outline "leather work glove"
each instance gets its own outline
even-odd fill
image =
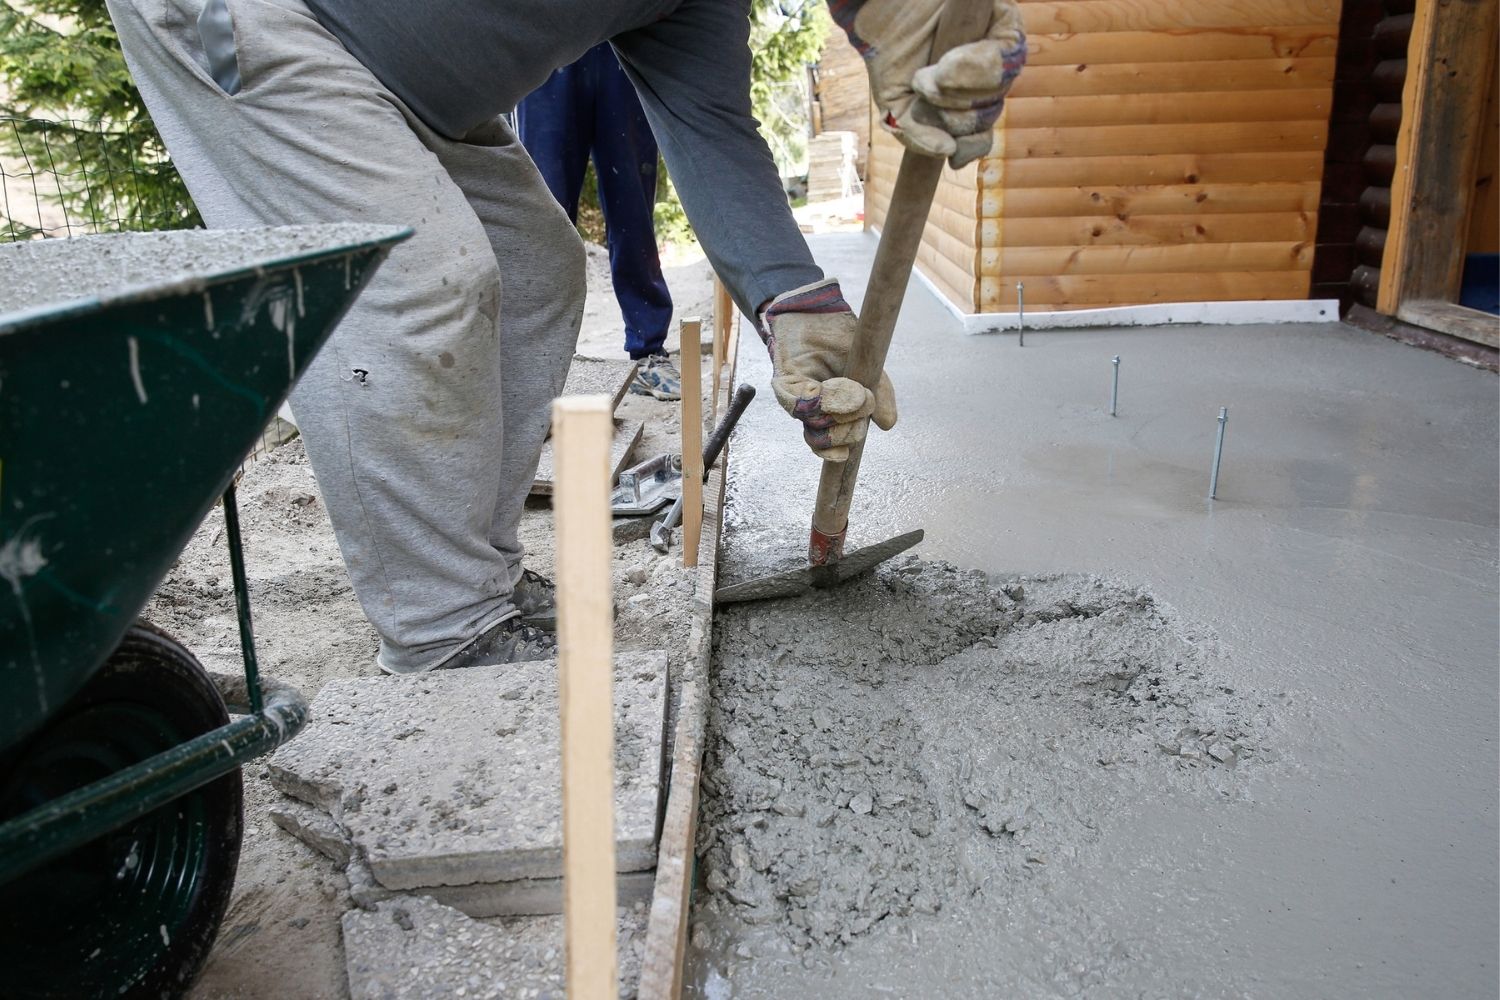
[[[762,312],[762,333],[773,361],[773,393],[786,411],[804,424],[804,438],[815,454],[826,461],[842,462],[848,459],[851,447],[865,438],[870,418],[883,430],[891,430],[897,419],[894,391],[888,378],[882,373],[878,391],[872,392],[859,383],[841,376],[855,338],[857,322],[835,279],[827,279],[776,296]]]
[[[830,13],[865,59],[875,102],[886,112],[882,124],[909,149],[924,154],[947,157],[955,169],[989,153],[992,143],[991,130],[1003,107],[1003,99],[1024,64],[1027,50],[1021,18],[1015,0],[995,0],[987,38],[957,47],[929,66],[929,60],[943,0],[829,0]]]

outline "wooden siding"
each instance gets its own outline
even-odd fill
[[[1021,281],[1028,310],[1187,301],[1308,297],[1339,44],[1340,0],[1020,0],[1031,46],[1030,62],[1006,105],[992,155],[959,175],[947,174],[918,259],[926,275],[963,308],[979,312],[1013,311]],[[887,135],[873,134],[867,215],[879,226],[900,149]],[[970,197],[957,189],[972,171]]]
[[[980,246],[978,165],[972,164],[959,171],[944,170],[917,256],[918,267],[953,303],[972,311],[978,293]],[[871,147],[865,201],[866,224],[878,228],[883,226],[903,150],[899,142],[876,124],[871,131]]]

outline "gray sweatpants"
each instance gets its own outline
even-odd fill
[[[430,131],[317,21],[299,0],[228,0],[242,89],[231,97],[214,81],[196,23],[205,0],[108,0],[125,56],[153,118],[208,225],[217,228],[346,221],[411,224],[416,235],[395,249],[299,384],[291,402],[357,595],[381,637],[381,664],[401,672],[438,664],[492,624],[516,613],[509,600],[523,554],[517,526],[549,423],[549,401],[560,393],[579,330],[584,292],[584,255],[580,240],[512,132],[497,119],[455,142]]]

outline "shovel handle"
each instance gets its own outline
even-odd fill
[[[907,151],[903,154],[858,321],[857,333],[846,367],[846,376],[873,390],[877,389],[932,201],[943,170],[944,159]],[[864,443],[853,447],[846,462],[824,462],[813,520],[808,560],[814,566],[834,563],[840,559]],[[936,31],[931,60],[935,61],[952,48],[980,39],[987,33],[993,9],[992,0],[946,0]]]

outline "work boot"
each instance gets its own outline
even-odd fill
[[[640,360],[638,369],[630,387],[632,393],[652,396],[659,400],[674,401],[681,399],[681,374],[666,353],[652,355]]]
[[[459,669],[473,666],[514,663],[555,658],[559,654],[555,634],[526,625],[519,617],[511,617],[493,626],[448,659],[438,664],[438,669]]]
[[[528,569],[523,569],[521,578],[515,583],[510,601],[521,611],[521,620],[527,625],[556,632],[556,593],[554,583],[547,578]]]

